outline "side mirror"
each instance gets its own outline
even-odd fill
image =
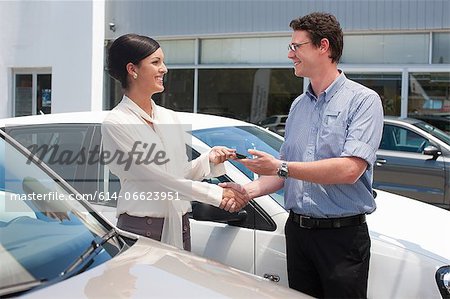
[[[428,145],[428,146],[424,148],[423,153],[425,155],[433,156],[433,160],[436,160],[438,156],[440,156],[442,153],[437,147],[432,145]]]
[[[211,221],[232,224],[236,224],[245,221],[247,217],[247,211],[243,210],[237,212],[231,213],[214,206],[207,204],[199,202],[192,202],[192,215],[194,220],[203,221]]]

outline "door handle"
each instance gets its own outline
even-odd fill
[[[385,159],[377,159],[376,162],[376,166],[381,166],[387,163],[387,160]]]
[[[278,275],[272,274],[264,274],[263,276],[264,278],[274,282],[278,282],[280,281],[280,277]]]

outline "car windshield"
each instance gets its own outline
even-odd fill
[[[450,146],[450,135],[431,125],[425,122],[418,122],[413,125],[425,131],[430,134],[439,139],[445,143]]]
[[[216,146],[225,146],[231,148],[236,149],[236,152],[249,156],[247,149],[254,149],[266,152],[278,158],[283,139],[279,136],[275,136],[266,130],[256,126],[232,126],[230,127],[225,127],[211,128],[193,131],[192,134],[199,139],[211,147]],[[252,180],[256,179],[256,175],[242,164],[238,162],[230,160],[233,165],[243,172],[246,176]],[[282,189],[275,193],[271,194],[271,197],[284,207],[284,190]]]
[[[61,273],[66,272],[89,247],[101,237],[110,233],[111,228],[98,220],[98,216],[78,200],[82,195],[69,192],[57,179],[50,176],[43,166],[33,162],[30,156],[25,155],[25,150],[16,144],[10,143],[1,133],[0,144],[0,258],[1,262],[0,273],[0,296],[13,294],[17,295],[34,287],[47,285],[65,278]],[[95,254],[87,263],[78,263],[80,267],[75,267],[74,272],[78,273],[102,263],[117,254],[123,246],[122,242],[116,238],[110,238]]]

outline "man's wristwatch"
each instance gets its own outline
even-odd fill
[[[279,168],[277,168],[277,174],[280,178],[284,178],[284,179],[288,178],[289,173],[288,170],[288,165],[286,161],[282,161]]]

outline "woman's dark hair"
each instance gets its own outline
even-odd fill
[[[136,65],[141,61],[156,51],[160,46],[156,41],[148,37],[135,34],[126,34],[117,38],[111,45],[108,51],[107,64],[109,74],[116,80],[120,81],[122,88],[126,89],[129,87],[128,78],[128,74],[126,66],[130,62]]]
[[[331,50],[331,56],[332,62],[339,62],[342,55],[343,47],[343,33],[339,23],[333,15],[327,13],[315,12],[295,19],[290,22],[290,27],[294,30],[300,30],[307,31],[311,39],[311,41],[316,47],[320,46],[322,38],[327,38],[329,42]]]

